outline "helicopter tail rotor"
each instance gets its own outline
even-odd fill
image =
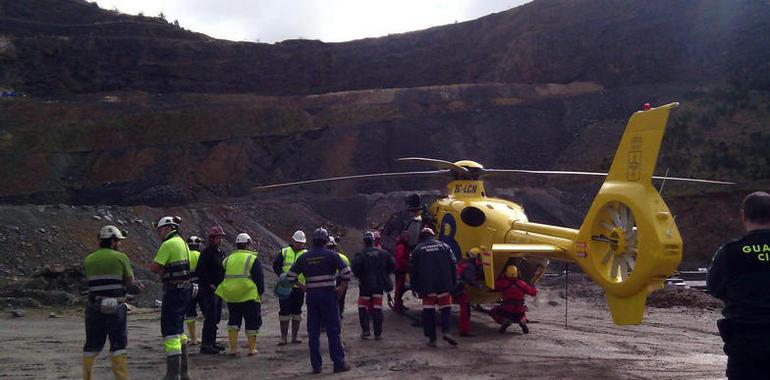
[[[666,204],[652,184],[652,177],[669,113],[679,103],[674,103],[635,113],[629,121],[606,179],[595,199],[579,231],[572,254],[577,264],[598,284],[604,289],[612,317],[616,324],[641,324],[648,291],[663,287],[663,281],[676,270],[682,258],[682,241],[672,215]]]

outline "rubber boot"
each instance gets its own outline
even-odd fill
[[[186,322],[186,323],[189,333],[189,345],[190,345],[194,346],[199,344],[200,342],[197,337],[196,325],[196,321],[194,320],[190,320]]]
[[[83,379],[86,380],[92,380],[93,378],[92,372],[93,370],[93,366],[96,358],[95,354],[94,356],[83,356]]]
[[[256,348],[256,342],[257,336],[255,335],[251,335],[247,337],[248,341],[248,356],[253,356],[257,354],[258,352]]]
[[[293,319],[291,322],[292,332],[292,338],[291,342],[294,343],[302,343],[302,341],[298,339],[298,333],[300,326],[301,320],[297,319]]]
[[[229,348],[228,355],[237,356],[238,354],[237,346],[238,336],[239,331],[237,330],[232,329],[228,329]]]
[[[279,323],[280,323],[281,339],[278,345],[280,346],[285,345],[288,343],[288,332],[290,320],[280,320]]]
[[[111,358],[112,366],[112,370],[116,380],[129,380],[128,370],[127,357],[124,353],[123,355],[112,356]]]
[[[183,344],[182,347],[181,361],[180,370],[180,380],[190,380],[190,378],[188,370],[188,344]]]
[[[181,355],[175,355],[166,357],[167,363],[167,368],[166,373],[162,380],[180,380],[181,360]]]
[[[370,336],[369,317],[368,310],[364,307],[358,308],[359,320],[361,328],[361,338],[364,339],[368,338]]]

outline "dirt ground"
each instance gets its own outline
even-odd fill
[[[421,329],[413,326],[410,320],[389,310],[385,310],[385,331],[383,341],[360,340],[355,304],[356,288],[349,291],[344,325],[347,361],[354,368],[339,378],[401,378],[405,376],[416,379],[497,378],[570,379],[722,379],[726,360],[714,325],[720,314],[714,310],[678,307],[664,308],[648,307],[644,323],[638,326],[614,326],[601,299],[569,297],[566,327],[563,289],[543,288],[536,299],[530,301],[531,333],[523,336],[515,324],[506,334],[498,334],[496,325],[485,315],[475,312],[473,319],[474,338],[461,338],[459,347],[453,348],[439,342],[439,348],[427,348]],[[75,379],[81,376],[81,352],[84,339],[84,328],[80,310],[70,310],[59,318],[48,318],[49,310],[28,311],[24,318],[2,317],[0,323],[0,378],[19,379]],[[191,351],[191,374],[194,379],[291,378],[308,374],[310,369],[306,343],[276,347],[279,335],[276,300],[268,298],[263,305],[264,324],[258,342],[259,355],[247,357],[243,346],[240,357],[198,355],[196,346]],[[156,379],[162,377],[165,369],[159,333],[159,313],[155,311],[129,315],[129,365],[132,379]],[[112,379],[106,347],[96,363],[95,374],[97,379]],[[329,356],[324,352],[324,373],[317,378],[332,377]],[[419,306],[417,300],[406,296],[415,316]],[[226,342],[223,320],[219,330],[220,341]],[[306,341],[303,322],[302,339]],[[322,336],[322,348],[327,346]]]

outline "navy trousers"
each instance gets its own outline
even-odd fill
[[[345,365],[345,358],[340,336],[340,318],[338,301],[336,293],[333,289],[311,290],[307,292],[307,321],[308,343],[310,351],[310,358],[312,369],[317,371],[321,369],[322,364],[322,360],[320,352],[320,330],[322,323],[326,328],[330,357],[334,364],[334,369],[342,369]]]

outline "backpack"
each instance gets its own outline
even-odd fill
[[[275,285],[274,290],[274,295],[280,300],[284,300],[288,299],[291,293],[293,288],[293,284],[286,279],[286,273],[282,273],[279,277]]]

